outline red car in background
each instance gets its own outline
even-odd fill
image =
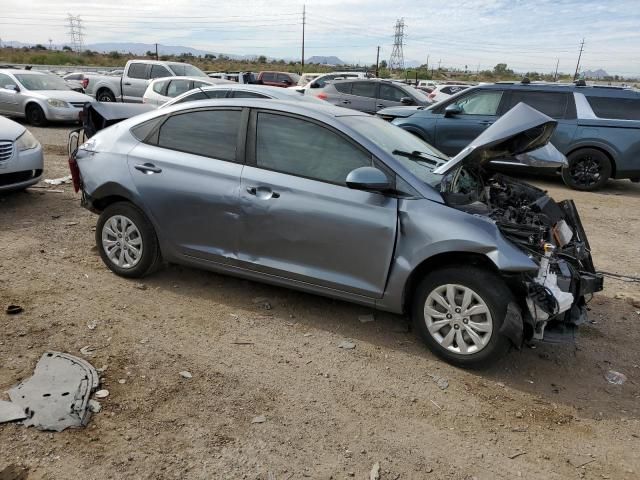
[[[280,87],[286,88],[292,86],[297,85],[300,78],[300,76],[294,73],[285,72],[269,71],[263,71],[258,74],[258,83],[265,85]]]

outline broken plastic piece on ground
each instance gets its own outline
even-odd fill
[[[621,385],[625,383],[627,379],[626,375],[622,373],[613,370],[609,370],[605,375],[605,378],[609,383],[617,385]]]
[[[0,423],[8,422],[25,419],[27,415],[24,410],[21,406],[11,402],[5,401],[0,401]]]
[[[12,402],[20,406],[29,415],[22,423],[27,426],[33,426],[41,430],[61,431],[67,428],[86,426],[91,416],[88,406],[89,401],[92,394],[99,384],[99,376],[94,367],[82,359],[60,352],[46,352],[37,363],[33,376],[9,390],[9,396]]]
[[[19,305],[12,305],[14,304],[7,306],[6,311],[7,314],[12,315],[18,314],[22,312],[23,312],[23,308]]]
[[[59,185],[67,183],[70,183],[72,179],[71,174],[66,176],[54,179],[46,179],[45,178],[44,183],[51,185]]]

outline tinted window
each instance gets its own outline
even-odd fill
[[[192,88],[198,88],[200,87],[209,86],[210,84],[198,81],[194,81],[193,84]]]
[[[136,126],[131,129],[131,133],[139,140],[143,142],[151,132],[165,117],[161,116],[145,122]]]
[[[236,98],[269,98],[268,96],[261,94],[253,92],[247,91],[234,91],[233,93],[233,97]]]
[[[379,99],[383,100],[395,102],[400,102],[403,97],[408,97],[408,94],[404,92],[400,89],[394,86],[386,84],[381,84],[380,87]]]
[[[241,111],[217,110],[191,112],[172,116],[160,127],[158,145],[165,148],[231,161],[235,161],[237,138],[239,131],[241,116]]]
[[[267,72],[263,74],[262,79],[263,81],[274,82],[276,79],[276,74]]]
[[[198,91],[179,100],[174,103],[180,103],[187,102],[197,100],[201,100],[209,98],[211,98],[204,93],[200,91]]]
[[[354,82],[352,85],[352,90],[350,94],[358,96],[374,98],[376,97],[376,82]]]
[[[83,78],[83,74],[73,74],[69,75],[68,75],[65,77],[63,77],[67,80],[82,80]]]
[[[441,92],[449,95],[453,95],[468,88],[469,87],[461,86],[449,86],[447,87],[442,87],[440,90]]]
[[[165,77],[172,76],[168,69],[161,65],[152,65],[150,74],[150,78],[161,78]]]
[[[165,81],[154,82],[152,89],[155,92],[161,95],[164,95],[165,88],[167,82]]]
[[[191,82],[190,80],[172,80],[169,84],[167,90],[167,96],[173,98],[186,92],[190,90],[190,86]]]
[[[509,102],[509,109],[521,102],[523,102],[535,109],[553,118],[563,118],[567,109],[567,104],[569,97],[569,93],[553,92],[539,92],[516,90],[511,91],[511,98]]]
[[[174,73],[177,76],[188,76],[195,77],[193,76],[207,77],[207,75],[198,68],[189,64],[170,64],[169,67]]]
[[[5,88],[5,87],[10,85],[12,86],[16,86],[16,82],[7,75],[3,74],[0,74],[0,88]]]
[[[142,63],[131,63],[128,70],[127,76],[131,78],[144,79],[148,78],[146,75],[147,65]]]
[[[371,166],[372,162],[369,154],[358,148],[337,134],[321,126],[304,120],[267,113],[258,113],[256,155],[257,166],[293,175],[344,185],[347,176],[352,170],[364,166]]]
[[[351,93],[352,82],[342,82],[338,83],[334,84],[336,90],[342,93],[349,94]]]
[[[586,97],[596,116],[602,118],[617,119],[640,120],[640,99],[626,98],[598,97]]]
[[[462,114],[471,115],[496,115],[497,110],[501,100],[503,93],[502,91],[493,91],[476,91],[457,100],[455,103],[462,108]]]
[[[280,82],[291,82],[291,80],[289,76],[284,74],[278,74],[277,77],[277,81]]]
[[[228,96],[229,90],[225,89],[218,89],[214,90],[211,90],[205,91],[207,98],[224,98]]]

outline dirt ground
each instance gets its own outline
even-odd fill
[[[401,317],[375,312],[375,322],[361,323],[357,316],[371,312],[365,308],[310,295],[182,267],[170,266],[139,283],[114,276],[102,263],[93,244],[95,216],[81,208],[70,184],[0,196],[0,305],[21,304],[25,312],[13,317],[0,312],[0,394],[31,374],[41,354],[49,349],[76,354],[85,346],[95,347],[95,355],[85,358],[104,371],[102,385],[111,392],[87,428],[49,434],[15,424],[0,425],[0,473],[6,466],[27,467],[29,479],[326,479],[365,478],[378,461],[382,479],[640,479],[640,310],[615,296],[621,294],[640,296],[640,284],[607,280],[605,290],[591,301],[591,323],[583,327],[576,345],[542,345],[513,352],[489,371],[472,372],[455,369],[432,356]],[[605,271],[640,276],[640,185],[624,181],[612,182],[600,193],[573,193],[556,180],[535,181],[558,198],[575,198],[590,238],[597,267]],[[46,147],[46,178],[68,174],[64,149],[68,127],[31,129]],[[610,369],[624,373],[628,379],[623,385],[610,385],[603,376]],[[345,338],[357,345],[352,351],[337,348]],[[265,309],[261,297],[267,298],[273,309]],[[190,380],[178,375],[185,370],[193,374]],[[251,423],[256,416],[265,416],[264,423]]]

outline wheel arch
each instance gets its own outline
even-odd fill
[[[27,114],[27,110],[32,106],[37,106],[42,109],[45,119],[47,116],[47,109],[45,105],[42,104],[45,103],[41,100],[33,98],[29,98],[31,99],[28,99],[24,106],[24,110],[25,118]]]
[[[611,174],[611,178],[615,178],[617,173],[616,163],[615,158],[615,153],[611,149],[606,146],[602,144],[596,144],[589,143],[585,144],[582,144],[575,146],[570,150],[566,153],[566,158],[573,154],[580,151],[580,150],[591,149],[597,150],[604,154],[610,162],[612,170]]]
[[[107,91],[108,92],[112,95],[114,99],[117,99],[115,93],[109,86],[105,85],[102,85],[97,88],[95,96],[96,100],[97,100],[101,92]]]

